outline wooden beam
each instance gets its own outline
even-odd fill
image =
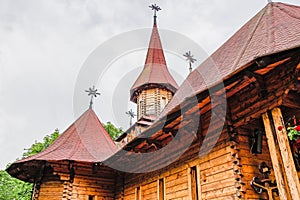
[[[300,109],[300,94],[294,91],[292,91],[288,90],[284,96],[283,99],[282,105],[290,108],[296,109]]]
[[[284,126],[284,123],[282,115],[280,108],[274,108],[272,111],[272,115],[274,122],[274,126],[276,127],[280,126],[284,127],[280,132],[277,128],[276,133],[278,140],[280,151],[282,157],[284,169],[287,177],[288,185],[292,198],[293,199],[300,199],[300,188],[299,179],[295,166],[288,139],[286,130]]]
[[[271,126],[270,120],[267,113],[264,113],[262,116],[266,134],[268,144],[270,155],[272,162],[274,172],[276,179],[280,197],[282,200],[286,200],[290,198],[288,198],[288,193],[286,189],[286,185],[284,179],[284,175],[282,171],[281,165],[279,162],[280,158],[278,157],[280,156],[277,150],[278,150],[276,147],[275,140]]]
[[[282,60],[278,61],[274,63],[272,63],[265,67],[266,68],[256,70],[255,73],[262,75],[264,75],[270,71],[274,69],[278,66],[284,64],[286,62],[291,60],[291,57],[287,57],[289,58],[286,58]]]
[[[242,80],[242,81],[238,82],[240,83],[230,88],[227,88],[226,86],[226,97],[229,98],[236,94],[236,93],[240,91],[246,87],[250,84],[254,83],[256,80],[256,78],[254,77],[248,78],[250,77],[244,76]]]

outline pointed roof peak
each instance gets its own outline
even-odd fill
[[[83,162],[99,162],[103,161],[117,151],[117,147],[103,126],[93,109],[89,108],[72,124],[63,132],[61,136],[54,141],[48,148],[41,152],[33,156],[24,159],[17,162],[23,162],[35,160],[52,160],[50,161],[69,160]]]
[[[52,144],[43,151],[37,154],[15,162],[7,169],[8,173],[17,178],[33,182],[37,172],[43,164],[48,161],[50,162],[69,161],[79,162],[96,163],[100,163],[115,153],[118,149],[117,147],[103,126],[93,109],[89,108],[55,140]],[[19,172],[21,168],[21,173]]]
[[[156,20],[156,11],[160,10],[159,6],[156,10],[151,6],[157,6],[155,5],[150,6],[155,12],[154,17],[154,22],[153,26],[147,54],[143,70],[133,85],[130,90],[130,100],[136,103],[136,98],[138,93],[142,90],[146,88],[154,88],[161,87],[166,89],[174,93],[175,93],[178,87],[176,82],[168,70],[163,50],[158,30]]]

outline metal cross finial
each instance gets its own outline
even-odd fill
[[[91,96],[89,108],[92,108],[93,100],[94,96],[96,99],[97,95],[102,95],[98,92],[97,91],[99,90],[95,89],[95,86],[92,86],[94,87],[87,89],[89,90],[86,90],[84,91],[88,93],[88,96]]]
[[[182,55],[185,57],[186,57],[186,59],[189,63],[189,70],[191,74],[192,68],[192,62],[193,64],[196,60],[197,61],[194,57],[193,59],[193,55],[191,55],[191,51],[188,51],[190,52],[186,52],[186,53]]]
[[[158,6],[159,5],[153,4],[150,6],[148,7],[151,8],[153,11],[154,9],[154,16],[156,16],[156,12],[162,9]]]
[[[136,115],[134,112],[134,110],[133,112],[131,108],[130,110],[125,113],[130,117],[130,128],[132,125],[132,120]]]
[[[150,6],[148,7],[151,8],[153,11],[154,9],[154,24],[156,24],[156,16],[157,18],[156,13],[157,12],[162,9],[158,6],[159,5],[153,4]]]

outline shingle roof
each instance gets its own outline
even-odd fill
[[[295,48],[300,46],[300,7],[276,2],[268,4],[257,14],[251,19],[215,52],[195,70],[190,74],[180,87],[170,102],[161,114],[163,116],[186,99],[207,89],[207,87],[223,80],[229,77],[233,73],[240,70],[249,63],[256,59],[256,58],[276,53],[282,51]],[[213,68],[218,69],[213,71]],[[217,70],[219,75],[217,77]]]
[[[136,102],[136,92],[138,92],[146,87],[156,86],[160,86],[165,88],[169,90],[174,93],[177,91],[178,86],[175,80],[174,80],[167,67],[158,31],[156,22],[154,23],[151,38],[149,44],[148,50],[144,67],[141,73],[133,85],[130,90],[130,97],[131,101]]]
[[[85,113],[74,122],[71,126],[46,149],[40,153],[30,157],[24,159],[16,162],[19,163],[26,162],[36,160],[49,160],[54,161],[67,160],[85,162],[100,162],[104,160],[110,156],[117,151],[117,147],[111,138],[102,125],[95,113],[92,109],[88,109]]]
[[[152,142],[157,139],[161,141],[161,137],[166,136],[165,131],[161,131],[167,119],[172,123],[175,118],[173,116],[183,115],[184,108],[179,112],[175,113],[178,109],[180,104],[187,107],[186,104],[193,104],[189,97],[199,94],[207,95],[206,92],[209,86],[216,85],[224,80],[232,78],[235,74],[252,66],[251,64],[258,58],[271,55],[283,54],[289,50],[299,51],[300,43],[300,7],[296,6],[279,3],[270,3],[255,16],[250,20],[213,54],[196,69],[190,74],[177,91],[171,101],[152,125],[139,136],[134,139],[106,161],[107,163],[111,162],[115,164],[121,163],[126,166],[127,160],[123,159],[127,155],[130,163],[130,153],[126,154],[126,151],[142,152],[142,148],[150,147]],[[162,156],[160,162],[169,162],[169,156]],[[219,79],[216,78],[216,71],[212,71],[212,67],[216,67],[220,74]],[[186,119],[184,123],[190,121],[190,119]],[[156,166],[147,168],[150,170]],[[183,117],[176,119],[184,120]],[[207,82],[212,85],[206,84]],[[174,150],[173,152],[178,152]]]

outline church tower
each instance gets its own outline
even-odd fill
[[[154,22],[145,63],[142,71],[130,90],[130,100],[137,104],[137,121],[141,120],[144,117],[156,119],[166,105],[171,99],[176,91],[178,87],[176,82],[168,70],[161,42],[157,26],[157,19],[156,12],[160,10],[159,6],[155,5],[150,6],[154,12]]]

